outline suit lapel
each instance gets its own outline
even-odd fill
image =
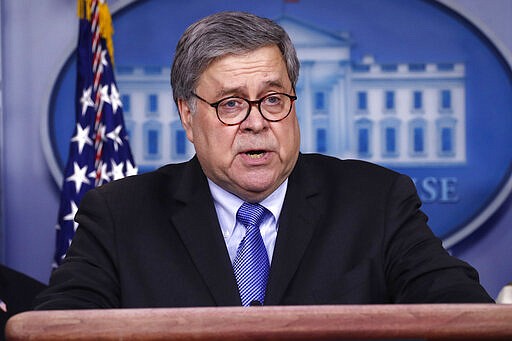
[[[236,282],[222,235],[215,209],[206,179],[196,158],[193,158],[189,163],[179,187],[174,196],[176,202],[171,204],[175,206],[171,211],[170,219],[176,228],[196,267],[210,291],[217,305],[221,306],[230,305],[241,305]]]
[[[279,304],[300,263],[306,249],[312,238],[316,224],[318,220],[317,212],[319,212],[318,208],[315,208],[315,202],[318,197],[318,190],[314,184],[314,175],[307,170],[307,166],[303,160],[301,155],[295,168],[289,178],[288,187],[281,215],[279,219],[279,229],[275,247],[273,257],[265,301],[265,305],[275,305]]]
[[[222,306],[233,305],[241,305],[237,286],[233,271],[225,245],[207,182],[196,157],[188,164],[179,188],[175,193],[169,192],[169,198],[173,198],[170,204],[170,220],[176,228],[196,267],[210,291],[217,305]],[[271,267],[265,302],[266,306],[279,304],[302,259],[306,249],[312,238],[318,217],[319,208],[315,200],[319,198],[314,175],[308,168],[306,163],[300,155],[297,164],[289,179],[287,192],[279,221],[279,229]]]

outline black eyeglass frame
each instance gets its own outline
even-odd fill
[[[270,122],[278,122],[285,119],[290,113],[293,106],[293,102],[297,100],[297,96],[284,93],[276,92],[270,93],[259,99],[255,100],[251,100],[238,96],[229,96],[221,99],[213,103],[209,102],[192,91],[191,94],[195,97],[214,108],[216,111],[216,115],[220,122],[227,126],[233,126],[238,125],[245,121],[249,115],[252,109],[253,105],[257,105],[258,111],[262,116],[266,120]],[[224,101],[231,98],[234,98],[243,100],[249,104],[249,106],[246,115],[239,122],[235,123],[227,123],[222,120],[219,115],[218,108],[219,104]],[[270,119],[265,116],[262,112],[261,108],[261,104],[264,100],[273,95],[283,95],[287,97],[291,100],[289,109],[285,116],[279,119]]]

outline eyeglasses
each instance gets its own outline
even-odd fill
[[[237,125],[243,122],[249,115],[253,105],[257,105],[259,112],[267,121],[274,122],[280,121],[287,117],[291,111],[292,103],[298,98],[295,96],[283,93],[271,93],[257,100],[252,101],[245,98],[234,96],[227,97],[213,103],[211,103],[191,91],[192,95],[216,109],[216,113],[219,120],[224,124],[230,126]]]

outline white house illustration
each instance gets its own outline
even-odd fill
[[[403,62],[380,64],[370,55],[358,61],[351,59],[351,43],[348,34],[334,34],[289,17],[283,17],[277,21],[289,34],[295,45],[301,64],[300,78],[297,87],[297,112],[301,128],[301,152],[318,152],[344,158],[356,158],[392,166],[436,166],[462,164],[466,162],[465,117],[465,68],[463,63],[443,62]],[[193,147],[187,140],[174,104],[169,84],[170,66],[125,66],[116,68],[116,76],[124,107],[125,119],[135,160],[142,171],[153,169],[166,163],[188,160],[194,153]]]

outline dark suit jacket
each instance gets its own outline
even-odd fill
[[[301,154],[291,175],[281,215],[265,301],[266,305],[322,304],[355,304],[425,302],[493,302],[479,283],[476,271],[467,264],[449,255],[427,226],[427,217],[419,210],[420,203],[413,184],[409,178],[384,168],[360,161],[340,160],[324,156]],[[73,308],[152,307],[215,306],[241,305],[238,290],[205,175],[195,157],[190,162],[166,166],[154,172],[117,181],[88,192],[82,201],[77,217],[79,227],[64,262],[53,274],[49,289],[38,298],[38,309]]]
[[[22,273],[0,264],[0,299],[6,304],[7,311],[0,310],[0,340],[5,340],[4,331],[7,320],[15,314],[29,310],[31,310],[33,301],[36,295],[46,288],[46,285]]]

